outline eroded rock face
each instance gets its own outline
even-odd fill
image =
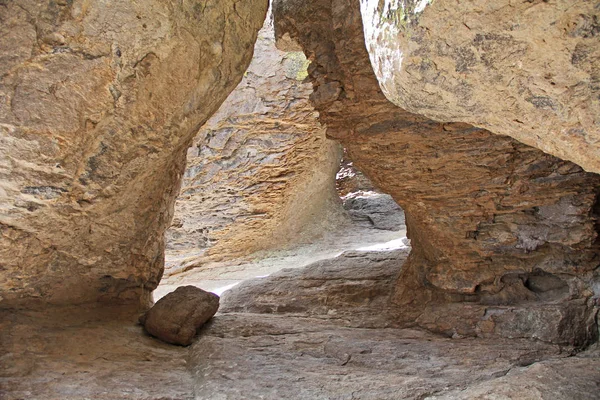
[[[359,3],[281,0],[275,6],[276,32],[282,46],[301,45],[313,63],[308,69],[316,92],[311,96],[330,137],[340,140],[353,161],[376,185],[394,197],[406,212],[408,233],[414,249],[399,279],[394,301],[403,311],[403,317],[444,333],[504,335],[502,326],[517,326],[524,336],[558,342],[587,343],[596,337],[594,300],[599,295],[592,292],[598,281],[595,271],[600,253],[597,229],[599,176],[585,172],[575,164],[554,157],[509,138],[461,123],[440,123],[402,109],[389,102],[380,90],[365,47]],[[547,273],[556,284],[538,290],[535,280]],[[534,323],[545,320],[557,321],[556,330]],[[496,313],[494,306],[514,306],[514,311]]]
[[[268,17],[256,43],[253,60],[242,81],[216,113],[200,131],[188,153],[181,193],[176,204],[174,225],[167,231],[168,271],[200,265],[213,261],[225,261],[261,250],[281,248],[313,239],[328,230],[335,230],[345,219],[335,189],[335,178],[342,152],[337,143],[325,138],[325,130],[318,121],[318,115],[308,98],[312,90],[311,82],[304,82],[308,62],[302,52],[286,52],[276,49],[272,19]]]
[[[219,296],[201,289],[194,286],[182,286],[162,298],[141,317],[140,321],[148,333],[168,343],[186,346],[191,344],[197,330],[211,318],[217,311],[219,307]]]
[[[343,205],[353,219],[362,225],[376,229],[396,231],[406,228],[405,223],[405,217],[403,211],[390,195],[379,193],[370,192],[368,193],[358,193],[351,195],[344,199]]]
[[[361,0],[367,45],[377,77],[387,98],[402,108],[439,121],[454,121],[467,122],[499,134],[510,136],[524,143],[578,164],[588,171],[600,173],[600,10],[595,1],[525,1],[517,3],[509,0],[488,1],[484,0],[461,1],[449,0],[395,0],[383,3],[377,0]]]
[[[259,0],[172,3],[152,0],[133,2],[43,1],[18,0],[0,3],[0,232],[1,298],[3,305],[30,304],[36,300],[54,304],[99,301],[145,303],[161,277],[163,266],[163,234],[170,221],[187,149],[198,130],[240,80],[252,54],[253,44],[266,12],[267,2]]]

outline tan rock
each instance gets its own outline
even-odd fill
[[[524,305],[514,321],[525,336],[553,337],[558,342],[590,343],[595,337],[591,316],[595,313],[589,294],[597,279],[594,274],[600,249],[597,228],[599,175],[584,172],[575,164],[554,157],[509,138],[462,123],[441,123],[404,110],[388,101],[380,89],[365,46],[359,2],[281,0],[274,5],[277,37],[286,37],[285,44],[295,40],[313,61],[308,70],[317,94],[322,88],[329,94],[332,81],[342,89],[337,99],[318,103],[317,109],[329,136],[340,140],[357,166],[382,190],[392,195],[405,211],[409,237],[413,250],[400,276],[393,300],[402,311],[402,318],[410,322],[425,314],[428,328],[450,333],[453,329],[475,334],[482,307],[462,313],[464,302],[479,304]],[[561,290],[538,290],[534,283],[542,271],[560,283]],[[533,323],[541,315],[554,316],[554,322],[571,321],[577,335],[564,323],[556,330]],[[498,327],[495,334],[504,335]]]
[[[389,100],[406,110],[440,121],[466,122],[502,135],[510,136],[525,144],[578,164],[589,172],[600,172],[600,39],[600,11],[594,1],[575,2],[568,0],[548,1],[474,0],[468,1],[446,0],[409,0],[385,2],[390,7],[383,9],[379,0],[363,0],[361,4],[369,54],[382,89]]]
[[[313,86],[308,82],[304,82],[308,62],[302,52],[286,52],[276,49],[272,20],[268,17],[255,45],[254,58],[240,83],[216,113],[199,132],[187,154],[187,167],[183,179],[181,193],[175,205],[175,224],[167,232],[167,273],[202,265],[215,261],[228,261],[260,250],[279,249],[308,242],[320,236],[325,232],[337,229],[345,220],[335,188],[335,178],[339,165],[341,153],[338,143],[325,138],[325,128],[319,123],[318,114],[308,100]]]
[[[34,302],[59,304],[100,301],[147,304],[151,290],[157,286],[163,270],[163,232],[169,224],[185,160],[185,152],[198,128],[218,107],[240,79],[251,58],[253,44],[266,12],[267,1],[222,1],[171,3],[152,0],[133,2],[62,2],[18,0],[0,6],[0,251],[0,297],[3,305],[30,305]]]

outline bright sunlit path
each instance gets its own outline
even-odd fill
[[[408,244],[407,246],[408,241],[406,237],[395,239],[390,241],[369,246],[361,247],[355,250],[362,251],[389,251],[407,248],[409,248]]]

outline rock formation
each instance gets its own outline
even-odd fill
[[[70,304],[100,301],[147,305],[150,292],[158,285],[163,269],[164,232],[170,223],[187,150],[200,126],[210,117],[239,82],[251,58],[254,41],[266,14],[267,1],[193,1],[176,3],[151,0],[132,2],[47,1],[19,0],[0,3],[0,270],[1,305]]]
[[[267,1],[179,1],[0,0],[0,398],[162,398],[358,398],[369,399],[543,396],[561,399],[596,398],[598,377],[598,311],[600,304],[600,175],[598,148],[598,7],[592,1],[425,0],[274,0],[274,26],[280,53],[272,49],[273,38],[264,32],[258,48],[271,49],[253,65],[227,106],[195,136],[242,79],[267,8]],[[403,207],[412,248],[382,253],[352,252],[299,269],[276,272],[272,264],[246,275],[241,263],[219,271],[229,287],[248,277],[262,276],[223,296],[223,311],[202,328],[201,339],[188,350],[159,342],[134,324],[140,307],[146,308],[164,270],[164,233],[171,222],[187,156],[190,163],[178,208],[182,214],[169,234],[173,254],[217,260],[314,238],[338,219],[339,205],[333,181],[339,163],[340,147],[325,140],[324,135],[341,143],[359,170]],[[152,332],[156,322],[168,322],[172,341],[187,345],[199,325],[215,311],[216,296],[208,296],[211,307],[170,305],[168,297],[143,320]],[[381,229],[400,225],[386,214],[399,210],[382,201],[374,210],[358,200],[345,204]],[[324,240],[316,247],[329,259],[342,248]],[[399,233],[361,227],[358,235],[390,237]],[[310,256],[296,254],[294,267]],[[214,270],[197,269],[214,279]],[[187,298],[187,288],[172,296]]]
[[[253,60],[240,83],[215,114],[198,133],[187,155],[187,167],[183,179],[182,188],[175,207],[175,219],[172,227],[167,232],[167,271],[204,265],[213,261],[225,261],[261,250],[281,248],[308,242],[328,230],[335,230],[344,220],[335,189],[335,178],[341,156],[338,144],[325,138],[325,130],[318,121],[318,115],[308,100],[313,85],[305,81],[308,62],[302,52],[286,52],[276,49],[272,19],[268,16],[256,42]]]
[[[561,158],[575,162],[588,171],[600,173],[600,10],[596,1],[544,0],[513,1],[509,0],[474,0],[466,1],[444,0],[403,0],[395,1],[361,0],[367,47],[382,89],[389,100],[406,110],[440,121],[466,122],[502,135],[506,135]]]
[[[442,332],[475,335],[504,335],[517,325],[523,335],[553,342],[586,344],[598,335],[594,324],[598,258],[600,253],[597,226],[600,178],[570,162],[561,160],[514,140],[462,123],[441,123],[404,110],[388,101],[380,89],[365,47],[359,2],[279,0],[274,7],[276,33],[282,48],[303,48],[311,62],[308,72],[315,88],[311,98],[327,128],[327,134],[342,143],[355,163],[376,185],[392,195],[405,211],[413,251],[399,279],[394,301],[403,311],[403,318]],[[553,321],[550,327],[540,321]]]
[[[339,196],[343,198],[352,193],[356,193],[362,191],[375,191],[376,189],[371,182],[362,172],[355,168],[354,163],[348,158],[347,151],[344,150],[344,155],[341,162],[339,171],[336,176],[336,186]]]

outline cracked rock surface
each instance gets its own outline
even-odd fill
[[[190,362],[196,396],[200,399],[347,399],[380,400],[385,399],[466,398],[489,399],[496,394],[510,398],[555,399],[595,399],[600,381],[600,358],[591,351],[572,357],[571,349],[530,339],[493,339],[440,335],[412,326],[402,326],[394,317],[394,311],[385,306],[393,289],[395,279],[406,257],[406,250],[380,253],[350,252],[335,259],[319,262],[301,269],[284,270],[267,278],[258,279],[241,284],[223,295],[221,312],[202,331],[191,349]],[[569,369],[564,376],[558,377],[561,365]]]
[[[440,121],[466,122],[500,135],[506,135],[545,152],[578,164],[588,171],[600,173],[600,21],[600,11],[597,2],[562,0],[551,1],[473,0],[468,1],[448,0],[405,0],[386,2],[386,9],[376,0],[362,0],[361,4],[366,44],[376,75],[387,98],[404,109]]]

